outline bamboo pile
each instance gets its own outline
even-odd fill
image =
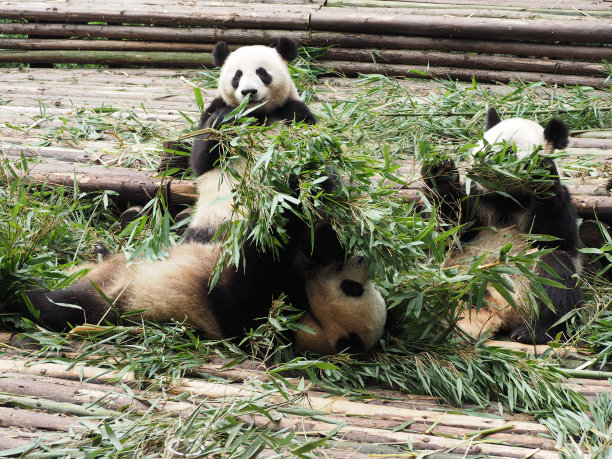
[[[320,64],[329,70],[351,76],[361,73],[385,73],[391,76],[432,77],[484,82],[507,82],[515,78],[530,81],[598,87],[604,85],[606,66],[602,61],[612,61],[612,12],[606,3],[560,1],[548,8],[536,7],[524,0],[478,0],[449,3],[442,0],[415,1],[383,0],[295,0],[289,2],[263,1],[256,3],[238,0],[222,2],[114,0],[95,6],[84,0],[52,0],[43,3],[31,1],[7,1],[0,4],[0,17],[9,20],[0,24],[0,62],[45,65],[56,63],[94,64],[116,66],[196,67],[212,65],[211,49],[218,40],[225,40],[233,46],[249,44],[271,44],[280,36],[291,36],[303,46],[331,47],[319,57]]]
[[[445,406],[434,397],[409,395],[373,389],[369,401],[356,402],[308,388],[303,391],[289,391],[289,400],[277,393],[260,387],[269,378],[264,371],[247,361],[228,369],[223,368],[227,361],[211,361],[191,373],[205,373],[226,379],[228,383],[216,383],[197,378],[186,377],[165,385],[162,392],[141,392],[134,386],[137,381],[134,373],[111,371],[82,363],[32,363],[17,354],[13,357],[0,359],[0,415],[0,449],[23,448],[38,440],[44,444],[60,438],[71,431],[78,434],[93,430],[103,422],[161,412],[173,416],[189,417],[203,400],[211,406],[223,406],[238,400],[257,400],[258,405],[272,415],[279,410],[282,415],[271,417],[255,414],[240,417],[245,426],[267,427],[273,430],[291,429],[310,437],[324,436],[339,427],[334,439],[320,453],[328,457],[366,457],[370,454],[395,455],[402,453],[401,444],[410,444],[415,450],[452,452],[451,458],[469,454],[513,458],[558,458],[555,442],[544,426],[527,417],[520,420],[496,416],[494,411],[487,417],[456,414],[456,409]],[[576,383],[588,392],[601,393],[609,390],[604,381],[591,380],[586,385],[583,380]],[[174,398],[178,394],[183,394],[179,402]]]

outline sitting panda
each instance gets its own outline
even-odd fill
[[[284,293],[293,306],[304,311],[299,323],[311,327],[315,335],[298,329],[295,333],[294,347],[298,352],[309,351],[328,354],[348,350],[355,353],[367,351],[374,346],[383,334],[386,317],[386,305],[375,285],[369,279],[369,270],[363,257],[357,256],[346,260],[344,251],[330,223],[321,222],[314,227],[314,238],[311,243],[311,228],[287,205],[282,212],[287,224],[275,236],[281,241],[284,235],[288,240],[276,257],[271,250],[264,251],[253,242],[246,242],[240,268],[226,266],[213,289],[209,289],[214,268],[221,254],[221,246],[196,238],[173,247],[165,261],[127,263],[123,255],[114,255],[93,266],[89,273],[69,287],[54,291],[39,289],[26,292],[30,301],[40,312],[39,322],[52,329],[63,330],[68,324],[115,322],[121,314],[142,309],[144,319],[154,321],[184,320],[212,340],[239,336],[256,325],[256,319],[268,316],[273,300]],[[98,287],[113,307],[97,292]],[[61,306],[64,304],[76,305],[80,308]]]
[[[538,154],[537,167],[549,171],[547,179],[538,191],[516,183],[503,185],[497,189],[491,189],[482,183],[491,184],[495,179],[488,178],[480,183],[473,182],[467,194],[465,185],[461,183],[457,168],[453,160],[439,160],[423,165],[422,172],[427,188],[426,193],[438,206],[442,219],[452,224],[465,225],[460,234],[460,246],[452,249],[444,266],[468,266],[479,256],[486,254],[483,264],[495,261],[501,249],[512,242],[512,254],[516,254],[527,247],[526,234],[554,235],[555,240],[535,240],[530,246],[540,249],[555,249],[540,259],[553,269],[554,275],[538,265],[535,275],[563,284],[565,289],[542,284],[552,303],[553,311],[538,299],[538,314],[528,314],[530,309],[525,301],[530,287],[523,276],[511,276],[514,285],[513,298],[519,310],[511,306],[493,286],[488,286],[485,294],[486,306],[479,309],[467,308],[462,311],[458,325],[472,336],[478,337],[488,330],[491,334],[508,330],[512,339],[524,343],[544,344],[565,328],[563,324],[553,325],[565,314],[581,304],[583,295],[576,276],[580,273],[579,244],[576,214],[567,188],[561,184],[554,161],[545,155],[568,145],[568,129],[561,121],[553,119],[543,128],[533,121],[517,118],[501,121],[496,111],[490,108],[487,115],[487,129],[480,144],[472,152],[476,155],[489,144],[502,142],[506,145],[512,144],[511,156],[515,159],[526,158],[543,146],[544,154]],[[477,180],[480,172],[471,169]]]
[[[258,123],[268,125],[281,121],[288,123],[295,121],[315,125],[316,119],[307,106],[301,99],[287,67],[287,62],[297,58],[298,50],[296,42],[288,38],[280,38],[275,48],[260,45],[244,46],[231,53],[227,44],[223,41],[216,44],[213,53],[214,64],[221,67],[217,91],[217,96],[203,112],[198,129],[204,130],[216,127],[249,95],[248,107],[258,107],[248,115],[255,117]],[[195,137],[189,161],[198,184],[198,192],[200,203],[192,217],[192,226],[187,237],[191,238],[197,228],[200,233],[197,238],[206,237],[210,240],[222,222],[230,218],[232,211],[231,191],[234,185],[230,177],[222,177],[221,168],[215,167],[221,155],[219,141],[214,138],[214,133],[207,131]],[[234,166],[240,172],[244,165],[242,160],[235,160]]]

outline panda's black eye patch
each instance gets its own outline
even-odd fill
[[[240,80],[243,74],[244,73],[240,70],[237,70],[234,75],[231,82],[233,88],[236,89],[238,88]]]
[[[351,280],[343,280],[340,286],[342,290],[347,296],[356,297],[361,296],[364,292],[364,288],[362,284]]]
[[[269,85],[272,81],[272,76],[268,73],[266,69],[262,67],[259,67],[256,71],[257,76],[258,76],[265,85]]]

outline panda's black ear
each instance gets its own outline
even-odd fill
[[[487,131],[493,127],[501,122],[501,120],[495,108],[492,107],[487,110],[486,126],[485,130]]]
[[[276,50],[284,60],[289,62],[297,58],[298,54],[298,50],[297,43],[293,39],[285,37],[279,38],[276,46]]]
[[[556,149],[562,149],[568,146],[569,140],[569,130],[567,125],[560,120],[553,118],[546,126],[544,129],[544,138]]]
[[[219,41],[215,46],[213,53],[213,64],[218,67],[221,67],[231,52],[227,43],[223,41]]]

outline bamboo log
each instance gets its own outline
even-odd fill
[[[83,424],[84,421],[72,416],[59,416],[37,411],[0,407],[0,427],[13,427],[29,429],[41,429],[67,432],[71,430],[80,430],[85,428]]]
[[[371,7],[406,8],[413,9],[418,8],[443,9],[441,10],[452,9],[455,13],[460,12],[464,15],[467,8],[475,8],[485,11],[491,9],[508,12],[515,11],[523,12],[568,15],[591,15],[606,14],[610,11],[602,4],[589,1],[583,3],[565,0],[557,1],[546,8],[540,7],[535,3],[528,0],[514,0],[508,5],[488,0],[464,0],[451,3],[445,0],[424,2],[395,0],[328,0],[325,6],[332,7],[340,6],[347,7]]]
[[[558,457],[558,453],[553,451],[540,451],[518,446],[504,445],[499,445],[483,442],[473,443],[469,440],[459,440],[429,435],[416,434],[349,425],[339,429],[338,434],[344,440],[363,442],[391,444],[409,444],[415,449],[429,451],[435,450],[440,451],[451,450],[456,453],[473,454],[480,454],[490,457],[524,458],[528,457],[542,459],[553,459]],[[254,424],[259,427],[271,428],[275,430],[292,429],[302,432],[317,433],[324,435],[330,433],[331,427],[329,423],[307,419],[285,418],[273,423],[265,416],[242,416],[237,419],[248,425]],[[519,436],[516,441],[521,441]]]
[[[370,50],[364,49],[328,49],[320,60],[325,59],[337,61],[362,62],[375,62],[387,64],[418,65],[428,65],[438,67],[464,67],[472,69],[480,69],[510,71],[533,72],[573,75],[605,76],[603,64],[590,64],[583,62],[552,61],[548,60],[480,55],[474,54],[463,54],[420,51],[381,50],[374,53]]]
[[[39,375],[83,381],[83,380],[90,381],[118,380],[126,382],[137,380],[133,372],[124,372],[88,366],[83,364],[77,364],[73,365],[69,363],[64,364],[50,363],[32,363],[28,360],[23,360],[0,358],[0,374],[4,372],[26,374]]]
[[[377,49],[459,51],[484,54],[501,54],[508,55],[574,59],[579,56],[581,60],[590,61],[600,61],[612,57],[612,48],[603,46],[588,46],[536,43],[525,43],[513,41],[502,41],[495,39],[438,38],[383,34],[322,32],[312,31],[309,42],[313,46],[332,46],[336,45],[342,48],[348,48]]]
[[[291,37],[302,45],[319,46],[338,46],[342,48],[424,50],[477,52],[483,54],[510,54],[518,56],[526,56],[573,59],[579,56],[581,60],[590,61],[612,60],[612,48],[603,46],[590,46],[526,43],[511,41],[483,40],[418,37],[413,36],[355,33],[315,32],[310,33],[286,30],[233,29],[213,28],[187,28],[70,24],[14,23],[0,23],[0,34],[24,34],[55,37],[104,38],[120,40],[133,40],[154,41],[160,43],[176,42],[189,43],[214,43],[223,40],[231,44],[258,44],[271,45],[281,36]],[[6,48],[12,47],[10,39],[1,39],[0,48],[4,48],[1,43],[6,43]]]
[[[23,145],[0,144],[0,148],[7,157],[17,160],[23,155],[28,158],[34,158],[38,157],[54,159],[54,160],[75,163],[97,164],[110,165],[118,163],[120,156],[109,154],[93,153],[80,149],[76,149],[56,147],[42,147]],[[136,168],[139,164],[136,162],[130,165]]]
[[[150,405],[126,394],[117,392],[115,387],[80,382],[76,382],[58,378],[44,377],[5,372],[0,380],[0,392],[14,395],[36,397],[62,403],[69,403],[90,406],[95,406],[116,411],[123,409],[127,409],[139,411],[146,411]]]
[[[416,78],[450,78],[465,81],[470,81],[474,78],[481,83],[506,83],[518,79],[525,81],[540,82],[562,85],[577,86],[604,87],[607,83],[604,78],[573,76],[575,75],[560,75],[530,72],[517,72],[494,70],[453,68],[447,67],[429,67],[413,65],[407,65],[337,61],[321,61],[322,65],[332,71],[341,73],[347,76],[354,76],[358,74],[377,74],[381,73],[391,76],[402,76]]]
[[[327,7],[311,14],[310,27],[314,30],[332,30],[336,32],[362,32],[369,33],[402,34],[433,36],[451,38],[468,38],[489,39],[493,37],[503,40],[528,41],[548,41],[572,43],[593,43],[608,44],[612,43],[612,28],[609,20],[539,20],[535,21],[512,19],[474,18],[454,17],[431,17],[423,15],[370,13],[364,10],[357,11],[351,8],[333,8]]]
[[[183,26],[232,27],[236,28],[245,27],[279,29],[305,30],[308,28],[310,8],[296,7],[289,5],[273,5],[269,8],[253,8],[246,5],[239,7],[208,7],[204,6],[196,8],[174,7],[165,5],[151,5],[146,8],[125,4],[120,7],[100,5],[96,8],[92,8],[90,2],[70,4],[61,3],[55,4],[27,2],[26,4],[16,1],[5,1],[0,4],[0,18],[22,21],[38,21],[79,23],[96,22],[105,22],[111,24],[133,23],[172,26]]]
[[[44,51],[33,51],[25,52],[9,50],[0,52],[0,62],[37,64],[44,63],[106,64],[111,65],[147,65],[179,67],[187,67],[212,66],[212,54],[206,53],[166,52],[109,51],[76,51],[72,50]]]
[[[31,39],[0,39],[0,49],[12,49],[28,51],[41,50],[70,50],[91,51],[95,50],[108,51],[145,51],[168,52],[198,52],[211,53],[214,46],[213,44],[188,43],[173,43],[153,41],[102,40],[81,40],[67,39],[63,40],[49,39]]]
[[[0,23],[0,34],[24,34],[55,37],[102,38],[121,40],[137,40],[163,42],[204,43],[212,44],[222,40],[232,44],[260,44],[271,45],[281,36],[292,38],[303,45],[318,46],[338,46],[342,48],[425,50],[477,52],[483,54],[509,54],[519,56],[526,56],[574,59],[578,57],[585,61],[612,60],[612,48],[603,46],[590,46],[526,43],[511,41],[459,39],[435,38],[399,35],[373,34],[360,33],[306,32],[287,30],[235,29],[215,28],[187,28],[101,25],[79,24],[33,23]],[[0,43],[11,42],[2,39]]]

